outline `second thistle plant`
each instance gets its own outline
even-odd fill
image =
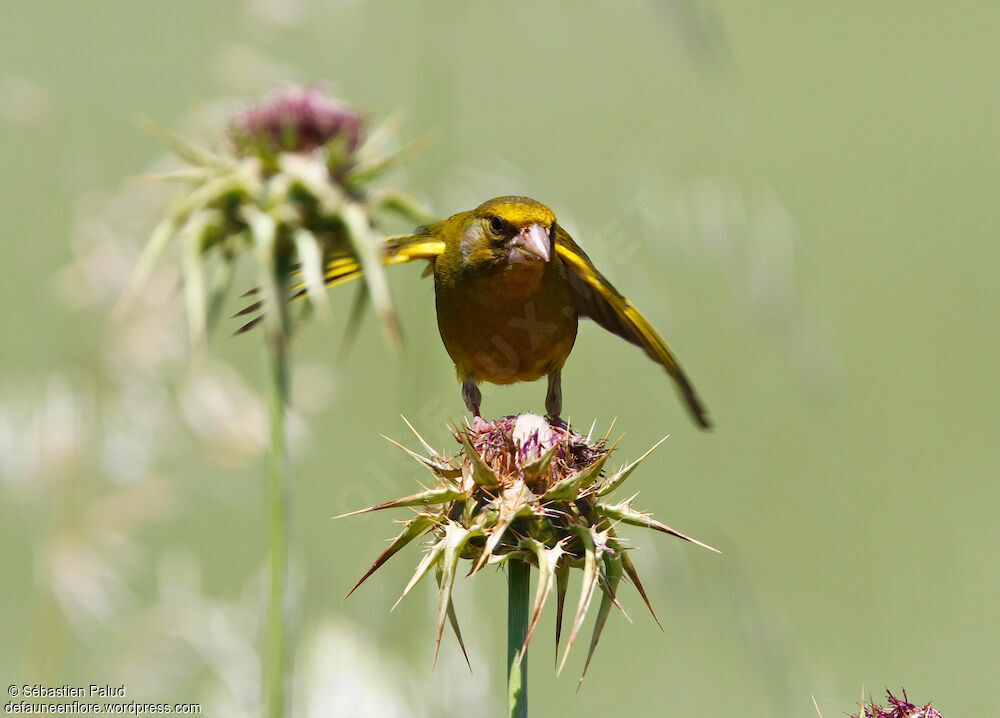
[[[244,328],[263,321],[270,369],[270,454],[267,485],[268,528],[271,558],[263,684],[267,716],[278,718],[288,711],[291,669],[287,617],[287,575],[292,477],[286,443],[285,412],[290,397],[288,344],[292,328],[287,299],[307,295],[315,309],[325,310],[325,288],[340,261],[361,265],[365,278],[351,320],[354,327],[363,300],[370,297],[387,338],[397,343],[399,334],[381,264],[377,227],[393,212],[412,222],[426,218],[410,199],[379,184],[379,179],[404,153],[387,151],[394,131],[390,122],[366,137],[364,116],[316,88],[290,88],[279,90],[261,104],[247,108],[232,119],[224,149],[216,153],[195,146],[159,128],[152,128],[188,166],[160,177],[187,186],[153,232],[124,295],[126,302],[141,289],[155,262],[173,241],[181,245],[185,300],[193,345],[202,347],[227,295],[238,260],[248,255],[256,266],[259,300],[239,314],[258,313]]]
[[[615,446],[607,447],[606,438],[596,440],[531,413],[486,422],[477,417],[468,429],[454,428],[454,436],[463,448],[451,458],[435,450],[414,431],[426,451],[425,455],[396,444],[431,472],[434,486],[414,494],[347,514],[351,515],[392,508],[410,507],[416,511],[348,595],[398,552],[421,535],[429,538],[427,549],[399,599],[405,597],[423,577],[434,571],[439,592],[435,656],[439,647],[445,622],[449,621],[465,651],[451,598],[460,560],[470,561],[470,575],[489,565],[508,564],[511,572],[530,565],[538,570],[538,583],[517,661],[522,660],[545,604],[554,589],[556,596],[556,646],[559,672],[563,667],[598,588],[602,596],[584,670],[584,676],[613,605],[621,608],[617,595],[621,578],[628,576],[656,619],[624,538],[618,535],[620,525],[634,525],[662,532],[716,550],[679,532],[632,506],[633,496],[615,502],[610,497],[656,447],[629,464],[611,472],[604,468]],[[558,657],[565,602],[571,570],[581,571],[582,585],[564,652]]]
[[[157,177],[188,186],[153,232],[125,294],[126,301],[141,288],[152,267],[172,240],[181,243],[186,305],[193,339],[199,343],[217,318],[239,258],[249,254],[257,266],[261,300],[240,313],[260,312],[271,336],[283,334],[288,282],[318,310],[326,309],[325,283],[337,260],[356,261],[365,270],[363,292],[371,298],[388,339],[398,341],[398,331],[379,255],[380,242],[375,232],[392,214],[411,222],[427,221],[427,214],[409,197],[380,184],[382,176],[406,155],[407,148],[391,151],[396,122],[390,120],[366,136],[364,116],[318,88],[289,87],[233,116],[223,152],[213,152],[196,146],[157,126],[150,127],[189,166]]]

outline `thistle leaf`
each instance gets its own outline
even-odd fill
[[[561,673],[581,626],[592,599],[598,580],[597,562],[602,551],[602,542],[596,542],[590,530],[579,526],[572,526],[573,530],[583,544],[585,555],[581,593],[573,626],[561,661],[557,670],[557,675]]]
[[[465,457],[471,469],[470,475],[474,482],[482,486],[492,487],[499,484],[499,479],[490,467],[486,465],[478,451],[473,446],[466,432],[461,429],[452,422],[453,433],[462,444],[465,450]]]
[[[444,477],[453,477],[460,474],[451,464],[438,460],[436,456],[426,457],[414,451],[385,435],[381,436],[402,450],[408,455],[415,459],[419,463],[429,469],[435,476]]]
[[[615,425],[617,421],[617,416],[612,419],[612,421],[609,426],[605,436],[602,442],[607,442]]]
[[[409,142],[399,149],[368,160],[363,160],[351,171],[347,181],[354,186],[360,185],[373,179],[386,172],[398,164],[422,152],[429,143],[427,137],[419,137]]]
[[[259,273],[259,283],[262,289],[264,311],[263,320],[272,339],[283,340],[288,323],[287,318],[287,310],[280,286],[286,279],[280,274],[276,255],[277,243],[277,223],[273,217],[251,205],[247,205],[242,208],[256,250]]]
[[[385,509],[412,506],[440,505],[464,497],[465,493],[458,488],[450,487],[441,487],[431,489],[362,509],[332,517],[337,519],[376,511]]]
[[[226,160],[189,142],[145,115],[140,115],[138,122],[147,132],[164,145],[180,158],[194,165],[200,166],[222,168],[226,166]]]
[[[358,588],[379,568],[383,565],[394,555],[427,529],[427,528],[444,519],[424,514],[419,514],[406,523],[403,530],[382,553],[362,577],[346,595],[343,600],[347,599]]]
[[[493,566],[498,566],[510,560],[520,560],[529,563],[533,560],[534,556],[530,551],[524,551],[518,550],[504,554],[491,556],[488,562],[488,565]]]
[[[669,438],[669,434],[655,444],[641,456],[626,466],[620,469],[596,492],[597,496],[604,496],[613,492],[626,481],[637,466],[643,461],[660,445]]]
[[[200,184],[207,180],[215,173],[212,168],[197,166],[192,167],[185,167],[180,169],[147,174],[137,176],[136,179],[142,182],[155,182],[189,184]]]
[[[401,417],[411,431],[413,433],[424,448],[431,456],[438,456],[438,452],[432,447],[403,415]]]
[[[594,510],[599,515],[628,524],[657,530],[693,543],[717,553],[722,552],[698,540],[684,534],[654,519],[650,515],[633,509],[628,505],[634,496],[616,505],[610,505],[599,503],[594,503]]]
[[[364,161],[370,161],[383,155],[388,149],[390,143],[395,137],[403,122],[402,112],[394,112],[384,119],[375,129],[371,131],[357,150],[358,156]]]
[[[603,559],[604,569],[604,580],[602,584],[603,596],[595,622],[591,641],[585,665],[578,684],[578,690],[585,677],[598,642],[607,620],[612,605],[617,604],[616,593],[622,574],[622,561],[618,556],[610,555],[605,555]]]
[[[236,257],[227,251],[220,259],[216,265],[208,293],[208,306],[206,312],[206,330],[210,333],[216,326],[222,306],[231,287],[235,271]]]
[[[210,180],[188,194],[174,207],[171,213],[178,220],[185,220],[191,213],[210,206],[216,203],[228,194],[235,193],[248,194],[242,178],[238,175],[233,173],[228,173]]]
[[[607,460],[609,454],[605,453],[591,464],[577,472],[562,479],[551,486],[542,497],[542,501],[568,501],[578,498],[581,488],[590,485],[599,474]]]
[[[570,501],[577,498],[579,493],[579,474],[572,474],[554,483],[542,496],[541,499],[542,503],[554,501]]]
[[[179,235],[183,245],[184,294],[192,345],[196,347],[203,347],[207,339],[206,325],[207,319],[207,304],[204,273],[204,248],[206,236],[220,221],[221,215],[217,210],[203,210],[192,215],[181,229]]]
[[[469,527],[474,525],[484,530],[496,522],[496,512],[486,508],[482,510],[477,510],[480,508],[476,498],[470,496],[462,503],[462,525]]]
[[[559,649],[563,618],[566,594],[567,595],[570,572],[570,565],[564,562],[556,568],[555,572],[557,589],[556,590],[557,607],[555,633],[555,662],[558,666],[559,654]]]
[[[425,225],[432,222],[437,218],[428,209],[409,196],[391,189],[385,189],[373,192],[372,200],[379,209],[394,213],[403,219],[417,225]]]
[[[611,592],[610,599],[613,604],[622,614],[626,621],[633,623],[632,619],[617,597],[617,588]],[[609,586],[606,571],[603,570],[598,573],[599,587],[605,592],[609,591]],[[605,553],[605,560],[607,560],[610,553]]]
[[[446,543],[446,539],[442,538],[431,546],[422,558],[417,567],[413,575],[400,596],[389,611],[391,612],[423,577],[442,560]]]
[[[293,239],[301,266],[304,287],[309,299],[320,316],[327,316],[329,309],[328,299],[325,291],[324,272],[321,247],[315,235],[307,229],[300,228],[293,233]]]
[[[496,522],[490,529],[484,549],[470,574],[476,572],[487,562],[506,531],[515,519],[532,513],[530,505],[522,499],[525,493],[531,494],[522,480],[518,480],[512,487],[506,489],[500,500]]]
[[[580,470],[577,475],[579,488],[587,488],[597,480],[604,466],[611,454],[617,448],[618,440],[612,446],[590,465]]]
[[[652,616],[662,631],[664,630],[657,616],[645,591],[634,564],[629,556],[627,551],[621,549],[622,564],[626,573],[640,594]]]
[[[280,174],[273,176],[282,178],[284,186],[282,192],[286,193],[297,184],[315,198],[323,214],[332,217],[339,217],[347,197],[341,188],[330,176],[326,163],[314,161],[307,156],[287,152],[280,155]]]
[[[534,603],[530,620],[523,645],[519,654],[522,659],[526,653],[528,645],[539,620],[542,609],[553,586],[553,578],[560,559],[564,552],[562,540],[550,549],[540,542],[530,538],[520,540],[520,546],[529,548],[536,555],[539,574]]]
[[[173,213],[169,213],[155,227],[141,254],[137,264],[125,288],[114,309],[115,312],[120,312],[130,304],[147,283],[154,267],[165,250],[170,241],[177,233],[178,225]]]
[[[472,672],[471,663],[463,639],[455,610],[453,601],[449,599],[447,613],[450,624],[462,651],[464,657],[471,673]],[[439,588],[440,586],[440,570],[439,572]]]
[[[363,272],[363,277],[368,287],[371,299],[382,328],[387,343],[394,347],[401,347],[401,335],[381,261],[377,250],[373,232],[370,227],[367,212],[356,202],[347,202],[341,212],[341,217],[347,230],[347,234]]]
[[[467,529],[455,523],[448,523],[445,530],[443,555],[438,565],[440,573],[439,583],[440,595],[434,662],[436,663],[445,621],[451,604],[451,595],[455,580],[458,560],[464,547],[471,537],[482,534],[478,529]]]
[[[523,472],[528,479],[535,480],[548,475],[550,471],[551,461],[559,446],[557,442],[536,459],[523,467]]]

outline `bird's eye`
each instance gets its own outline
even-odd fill
[[[489,224],[491,231],[495,234],[499,234],[503,231],[504,227],[504,221],[500,217],[496,216],[491,216],[489,219]]]

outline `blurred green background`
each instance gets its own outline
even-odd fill
[[[575,424],[617,425],[623,462],[671,434],[632,482],[657,517],[724,550],[721,556],[637,530],[635,559],[666,630],[661,634],[631,588],[621,596],[635,624],[614,615],[581,691],[582,648],[559,679],[552,670],[552,608],[531,648],[531,702],[536,715],[815,715],[811,695],[827,717],[854,711],[861,692],[901,687],[950,716],[995,715],[1000,698],[1000,568],[997,333],[1000,122],[996,43],[1000,6],[983,3],[700,3],[679,1],[480,4],[293,0],[148,3],[97,1],[10,4],[0,31],[0,216],[4,216],[0,398],[0,556],[4,569],[0,678],[10,684],[126,683],[130,699],[202,702],[208,715],[255,715],[264,550],[262,364],[258,340],[219,333],[210,357],[191,362],[174,282],[157,285],[161,309],[133,322],[108,323],[109,309],[168,194],[134,179],[156,166],[163,149],[135,121],[142,114],[208,142],[219,136],[224,107],[255,99],[279,82],[324,80],[377,121],[400,110],[405,139],[431,133],[434,143],[393,179],[444,215],[504,193],[528,194],[548,203],[598,264],[672,341],[719,427],[708,435],[692,427],[664,375],[637,350],[586,324],[564,374],[565,406]],[[420,473],[378,435],[409,441],[403,413],[437,446],[451,449],[444,421],[465,411],[434,324],[432,287],[413,266],[390,272],[409,344],[404,357],[390,355],[371,321],[346,361],[336,359],[351,291],[333,291],[337,317],[305,327],[296,346],[294,559],[299,625],[296,715],[423,716],[502,714],[505,581],[497,571],[457,584],[456,601],[475,672],[470,676],[450,636],[432,672],[434,590],[426,585],[388,614],[417,559],[411,548],[344,604],[340,599],[396,530],[385,515],[330,521],[332,515],[411,491]],[[484,391],[488,415],[542,408],[540,384]]]

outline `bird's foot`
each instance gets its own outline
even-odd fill
[[[558,420],[561,413],[562,403],[561,378],[561,369],[556,369],[549,373],[548,378],[548,385],[545,403],[547,415]]]
[[[473,414],[475,418],[481,418],[481,413],[480,409],[482,396],[478,386],[471,375],[463,381],[462,388],[462,395],[467,407]]]
[[[547,413],[545,417],[550,426],[556,427],[562,429],[567,429],[569,425],[561,416],[557,415],[552,415],[551,413]]]
[[[480,433],[487,430],[489,426],[489,423],[477,414],[478,415],[474,416],[471,428],[473,432]]]

